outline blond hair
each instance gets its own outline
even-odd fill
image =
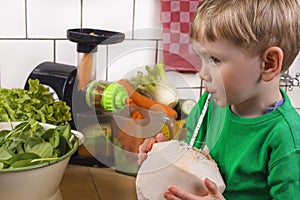
[[[278,46],[283,50],[284,55],[282,71],[286,71],[292,63],[299,52],[300,44],[300,9],[297,0],[204,0],[199,6],[194,16],[191,27],[191,38],[198,42],[206,40],[213,43],[216,40],[223,39],[231,41],[251,56],[262,54],[266,49],[272,46]]]

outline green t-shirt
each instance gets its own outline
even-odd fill
[[[285,101],[283,105],[271,112],[261,116],[253,118],[245,118],[237,116],[231,111],[229,106],[225,108],[220,108],[211,100],[207,112],[195,142],[194,146],[199,148],[204,140],[210,150],[210,153],[217,163],[226,185],[226,189],[223,194],[226,199],[239,200],[264,200],[268,199],[289,200],[295,200],[300,199],[300,116],[293,107],[287,95],[281,90]],[[189,142],[193,133],[204,104],[209,93],[204,93],[188,117],[186,126],[188,130],[186,142]]]

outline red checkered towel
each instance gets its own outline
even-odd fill
[[[201,63],[199,59],[195,55],[192,50],[192,46],[189,35],[190,33],[190,27],[191,21],[196,10],[201,0],[161,0],[162,6],[161,13],[161,17],[163,29],[163,49],[164,63],[168,69],[175,70],[182,72],[198,72],[200,68]]]

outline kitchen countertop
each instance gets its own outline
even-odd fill
[[[135,177],[133,176],[122,174],[115,171],[115,169],[106,167],[91,167],[75,165],[69,164],[67,167],[60,185],[60,191],[64,200],[129,200],[136,200],[135,181]]]

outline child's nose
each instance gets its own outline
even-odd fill
[[[207,67],[202,66],[202,67],[199,73],[200,79],[205,80],[203,81],[210,82],[211,80],[211,76],[209,74],[208,69],[205,68]]]

